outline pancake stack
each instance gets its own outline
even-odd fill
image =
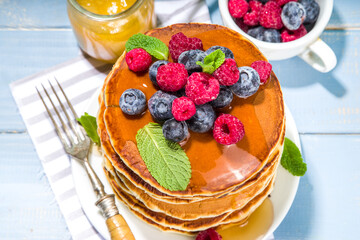
[[[188,141],[181,145],[190,160],[192,171],[192,175],[188,187],[183,191],[170,191],[159,185],[149,172],[138,151],[135,137],[138,130],[150,122],[154,122],[148,110],[142,116],[130,117],[124,114],[119,107],[119,100],[122,93],[129,88],[137,88],[144,92],[148,100],[157,90],[151,82],[147,72],[140,74],[129,71],[123,54],[116,63],[106,79],[99,97],[98,129],[104,160],[104,170],[108,180],[118,198],[122,202],[137,216],[144,221],[162,230],[188,234],[195,233],[210,228],[223,227],[235,223],[245,223],[250,214],[259,206],[272,191],[283,146],[285,130],[285,120],[282,93],[276,76],[272,73],[270,82],[260,87],[257,93],[247,99],[242,99],[235,97],[229,108],[221,110],[239,118],[245,126],[245,137],[236,144],[225,146],[218,144],[213,138],[211,132],[203,134],[191,132]],[[158,38],[168,45],[172,35],[182,31],[186,36],[201,38],[205,50],[215,45],[224,46],[233,51],[238,66],[250,66],[255,60],[266,60],[254,45],[239,34],[222,26],[205,24],[178,24],[150,31],[146,34]]]

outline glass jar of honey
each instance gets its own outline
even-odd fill
[[[90,56],[104,61],[114,63],[124,50],[126,41],[133,35],[137,33],[143,33],[152,28],[156,23],[156,19],[154,11],[154,0],[67,0],[67,9],[69,18],[80,48]]]

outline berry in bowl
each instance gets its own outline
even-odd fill
[[[327,44],[322,41],[319,37],[324,30],[330,18],[332,12],[333,4],[333,0],[249,0],[218,0],[221,15],[225,26],[232,28],[252,41],[264,54],[270,60],[281,60],[293,57],[297,55],[314,68],[321,72],[327,72],[333,69],[336,65],[337,60],[335,54]]]

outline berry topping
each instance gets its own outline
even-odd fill
[[[272,29],[265,29],[263,33],[263,36],[262,40],[266,42],[279,43],[281,42],[281,35],[279,31],[280,30]]]
[[[228,114],[222,114],[216,119],[214,124],[213,135],[216,141],[221,144],[225,145],[229,145],[234,144],[241,140],[244,136],[245,132],[244,127],[242,123],[239,119],[232,115]]]
[[[249,27],[249,26],[245,24],[242,18],[237,18],[235,19],[234,19],[236,24],[238,25],[240,29],[246,33],[248,31]]]
[[[121,96],[119,102],[120,107],[122,111],[126,114],[131,115],[138,115],[145,111],[146,105],[146,98],[144,93],[140,90],[131,88],[124,91]]]
[[[249,5],[246,0],[229,0],[228,4],[228,8],[231,16],[235,18],[242,18],[247,12],[249,8]]]
[[[222,240],[222,238],[215,230],[210,228],[210,229],[205,230],[201,232],[197,235],[196,240]]]
[[[217,68],[213,74],[214,77],[218,80],[221,85],[229,86],[234,84],[238,81],[239,77],[239,71],[236,65],[235,59],[227,58],[222,65],[218,68]]]
[[[306,11],[306,18],[304,22],[306,24],[310,24],[315,23],[319,15],[320,11],[320,7],[318,3],[314,0],[299,0],[299,3],[303,5]]]
[[[178,59],[178,63],[184,64],[187,71],[190,76],[193,72],[200,72],[202,71],[202,67],[201,66],[196,64],[197,61],[203,62],[203,61],[207,54],[204,51],[196,49],[197,50],[191,50],[181,53]]]
[[[263,41],[264,34],[265,28],[261,26],[257,26],[259,27],[252,28],[247,31],[247,34],[259,40]]]
[[[286,30],[286,29],[281,33],[281,37],[283,42],[288,42],[293,41],[302,37],[307,34],[307,31],[303,24],[301,25],[298,30],[292,31]]]
[[[184,65],[179,63],[168,63],[168,64],[160,66],[158,69],[157,76],[157,82],[161,90],[168,91],[174,92],[179,90],[185,86],[187,80],[188,74],[186,69]]]
[[[291,2],[295,2],[298,0],[274,0],[281,6],[282,6],[286,4],[287,3]]]
[[[246,67],[239,67],[240,75],[238,82],[231,86],[230,87],[230,88],[234,94],[241,98],[246,98],[256,93],[259,87],[260,83],[260,79],[259,75],[256,70],[250,67],[244,66]]]
[[[270,77],[272,69],[272,65],[269,62],[265,61],[256,61],[251,64],[251,67],[257,71],[259,75],[260,79],[260,84],[264,84],[267,83],[267,82]]]
[[[284,26],[283,25],[281,18],[281,7],[274,1],[269,1],[261,8],[259,21],[261,26],[268,28],[280,29]]]
[[[184,121],[190,119],[196,112],[196,108],[194,102],[187,97],[181,97],[175,99],[172,104],[172,113],[174,117],[177,121]]]
[[[126,53],[125,58],[127,64],[130,70],[137,72],[145,71],[148,69],[152,62],[152,58],[150,54],[145,51],[145,50],[140,48],[136,48]]]
[[[218,97],[214,100],[209,103],[215,108],[223,108],[230,105],[233,99],[233,94],[231,91],[231,90],[224,86],[220,86],[220,91]]]
[[[189,134],[188,129],[186,122],[181,122],[177,121],[174,119],[170,119],[166,121],[165,121],[162,127],[163,134],[166,139],[176,142],[180,142],[184,140],[188,135]]]
[[[289,2],[283,6],[281,17],[283,23],[286,28],[290,30],[297,30],[301,25],[304,21],[306,16],[305,8],[300,4],[296,2]]]
[[[234,59],[234,55],[232,51],[229,49],[225,47],[221,46],[214,46],[210,47],[210,48],[206,50],[206,54],[208,55],[213,52],[219,49],[225,54],[225,58],[230,58]]]
[[[205,73],[201,72],[201,73],[196,72],[192,74],[191,74],[186,84],[185,89],[186,94],[194,103],[198,105],[206,103],[216,99],[219,93],[220,88],[219,83],[212,75]]]
[[[194,116],[188,120],[187,121],[189,127],[193,132],[204,133],[210,130],[212,127],[214,123],[216,116],[214,111],[211,105],[209,104],[204,104],[196,107],[196,112]]]
[[[185,36],[182,32],[179,32],[171,37],[171,39],[169,42],[169,50],[172,58],[174,62],[177,62],[180,55],[182,53],[185,51],[199,49],[199,50],[203,50],[203,45],[201,40],[197,38],[189,38]]]
[[[244,23],[249,26],[255,26],[259,24],[259,17],[260,11],[262,7],[262,3],[258,1],[252,0],[249,2],[249,6],[251,10],[250,12],[246,13],[244,17],[243,18]]]
[[[172,112],[172,104],[176,96],[166,93],[160,90],[159,90],[149,99],[148,104],[148,108],[150,112],[150,113],[155,120],[159,122],[162,122],[173,117]]]
[[[149,75],[150,79],[153,83],[154,85],[158,86],[156,76],[157,76],[158,68],[163,65],[165,65],[170,62],[164,60],[160,60],[155,62],[150,66],[149,71]]]

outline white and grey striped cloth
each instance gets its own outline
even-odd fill
[[[36,92],[35,86],[41,86],[42,82],[47,88],[48,84],[47,81],[56,77],[64,89],[75,109],[79,114],[85,108],[90,98],[102,85],[107,74],[111,69],[111,65],[86,57],[81,56],[77,58],[34,75],[14,82],[10,86],[11,90],[20,112],[37,152],[63,215],[73,239],[103,239],[103,237],[96,231],[87,218],[82,209],[76,193],[71,171],[70,160],[65,153],[48,116]],[[204,0],[181,0],[179,1],[155,1],[155,9],[157,17],[158,26],[166,26],[174,23],[187,22],[203,22],[210,23],[210,18],[208,9]]]

